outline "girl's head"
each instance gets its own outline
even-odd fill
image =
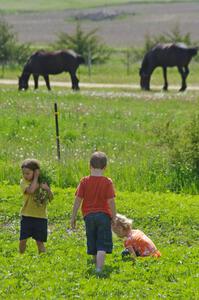
[[[21,166],[22,171],[24,179],[29,180],[27,181],[32,181],[34,176],[34,172],[36,169],[40,169],[40,164],[38,160],[34,159],[27,159],[25,160],[24,160]]]
[[[112,229],[114,233],[118,236],[122,238],[128,236],[129,232],[131,231],[132,225],[132,220],[127,218],[126,216],[119,214],[118,215],[117,213],[115,222],[112,226]]]

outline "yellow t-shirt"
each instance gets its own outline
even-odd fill
[[[47,206],[46,202],[42,203],[39,203],[36,197],[36,193],[32,194],[29,194],[25,193],[26,188],[30,185],[30,182],[24,179],[21,179],[20,184],[21,189],[23,193],[24,203],[20,213],[22,214],[20,215],[26,216],[40,218],[47,218]]]

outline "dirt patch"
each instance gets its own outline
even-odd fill
[[[178,24],[183,34],[189,32],[193,40],[199,41],[199,20],[198,15],[199,7],[198,3],[170,3],[165,4],[133,4],[113,6],[104,8],[104,7],[93,9],[79,10],[69,10],[53,12],[35,13],[29,13],[9,14],[4,17],[7,22],[13,26],[14,30],[17,34],[20,42],[28,42],[41,44],[52,43],[57,39],[57,35],[61,32],[66,32],[70,34],[74,32],[76,25],[75,19],[81,19],[82,28],[87,31],[98,28],[98,34],[104,42],[112,46],[119,47],[138,45],[143,44],[146,34],[154,35],[165,32],[169,32]]]

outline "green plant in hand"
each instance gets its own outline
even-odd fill
[[[40,186],[36,193],[35,197],[36,203],[37,201],[38,206],[40,206],[44,204],[47,204],[50,200],[49,196],[47,191],[42,188],[42,184],[46,184],[50,187],[52,180],[50,176],[49,176],[45,170],[41,170],[40,173],[38,180],[38,182]]]

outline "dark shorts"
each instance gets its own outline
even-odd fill
[[[23,216],[21,217],[20,228],[20,240],[23,240],[28,238],[31,237],[37,241],[46,242],[47,240],[47,219],[42,218],[38,218]]]
[[[84,217],[85,225],[86,225],[87,247],[87,253],[92,255],[96,255],[98,250],[99,251],[104,251],[107,253],[112,253],[113,244],[112,241],[111,220],[111,218],[106,214],[102,212],[97,212],[99,213],[91,213]]]

